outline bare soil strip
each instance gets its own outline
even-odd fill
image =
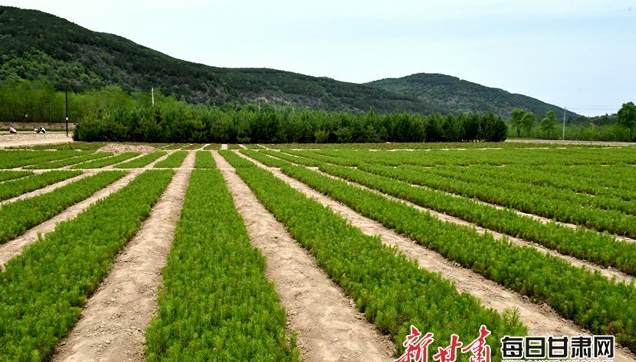
[[[357,311],[354,304],[341,290],[317,265],[313,257],[290,236],[283,225],[276,220],[258,200],[246,184],[236,175],[234,170],[215,150],[213,154],[218,167],[222,173],[234,200],[235,205],[244,220],[252,243],[267,259],[266,275],[274,284],[288,315],[289,329],[298,333],[298,346],[305,361],[382,361],[389,360],[393,350],[390,340],[366,321],[364,315]]]
[[[547,305],[538,305],[530,302],[528,298],[510,290],[468,269],[456,265],[439,254],[420,245],[414,241],[386,228],[378,222],[363,216],[346,206],[324,195],[304,184],[284,174],[280,170],[266,166],[241,154],[259,166],[270,171],[277,177],[292,187],[324,205],[340,215],[368,235],[379,236],[386,245],[396,247],[408,257],[416,261],[422,268],[432,272],[438,272],[445,278],[453,283],[459,291],[468,293],[480,300],[483,305],[494,309],[501,313],[510,309],[516,309],[522,322],[527,326],[530,335],[569,335],[592,334],[571,321],[563,318]],[[617,349],[615,361],[636,361],[636,357],[624,348]]]
[[[88,171],[81,174],[77,176],[69,178],[53,184],[49,185],[33,191],[25,193],[10,199],[5,200],[0,202],[0,206],[17,201],[27,199],[41,195],[49,192],[77,181],[81,179],[90,176],[96,173],[93,171]]]
[[[243,144],[238,144],[239,148],[243,149],[247,149],[247,147]]]
[[[616,278],[616,280],[631,283],[636,279],[635,277],[610,267],[606,267],[568,255],[562,254],[557,251],[544,246],[538,243],[526,240],[479,226],[466,220],[415,204],[409,201],[385,194],[379,191],[351,181],[323,172],[316,167],[309,167],[298,164],[299,166],[308,168],[330,178],[339,180],[356,187],[369,191],[387,198],[393,200],[403,203],[420,211],[425,212],[443,221],[473,228],[480,234],[491,234],[495,239],[499,240],[505,238],[515,245],[531,247],[545,254],[557,257],[562,259],[577,267],[586,268],[593,271],[597,271],[609,279]],[[248,159],[253,162],[258,162],[242,154],[238,153],[241,156]],[[257,163],[261,166],[272,170],[262,163]],[[460,195],[450,194],[448,195],[459,197]],[[411,186],[420,187],[417,184]]]
[[[178,169],[171,182],[135,236],[117,257],[110,273],[87,303],[80,319],[68,337],[59,345],[53,358],[54,361],[144,361],[144,332],[157,308],[157,295],[161,282],[161,270],[165,264],[173,240],[175,228],[180,215],[194,160],[194,152],[190,152],[184,161],[184,168]]]
[[[226,144],[221,144],[221,145],[220,149],[222,150],[226,150],[228,149],[228,145]]]
[[[157,162],[161,161],[161,157],[143,168],[133,169],[125,176],[104,188],[98,191],[88,198],[68,208],[50,219],[32,228],[16,238],[0,246],[0,269],[3,269],[4,265],[12,258],[22,253],[22,250],[29,245],[37,241],[39,236],[50,232],[54,230],[58,223],[74,218],[96,202],[119,190],[125,186],[143,171],[152,167]]]

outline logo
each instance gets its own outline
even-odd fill
[[[575,336],[505,336],[500,339],[501,345],[500,350],[503,362],[517,362],[523,360],[529,360],[535,362],[613,362],[615,351],[615,337],[610,335],[579,335]],[[491,333],[484,324],[480,326],[477,337],[465,345],[457,334],[452,334],[447,347],[438,347],[430,357],[437,362],[456,362],[459,355],[467,355],[469,362],[491,362],[491,347],[486,343],[486,339]],[[429,346],[435,341],[433,332],[422,334],[416,326],[411,325],[409,333],[402,344],[405,348],[404,353],[393,362],[429,362]]]

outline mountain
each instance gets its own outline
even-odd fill
[[[562,115],[564,109],[524,95],[511,93],[501,89],[488,87],[451,76],[442,74],[419,73],[399,78],[389,78],[373,81],[365,84],[384,90],[416,98],[431,104],[460,112],[474,111],[481,112],[492,112],[504,116],[508,116],[514,108],[521,108],[540,115],[552,110],[556,112],[558,116]],[[577,115],[572,112],[568,112],[568,119]]]
[[[127,90],[147,90],[152,87],[160,88],[162,92],[192,103],[216,104],[261,102],[299,107],[310,107],[328,110],[366,111],[372,108],[379,112],[401,111],[427,113],[437,112],[444,113],[464,111],[491,111],[506,116],[513,107],[521,107],[540,113],[556,107],[531,98],[485,87],[446,76],[417,75],[396,79],[387,79],[365,84],[343,82],[324,77],[315,77],[267,68],[221,68],[179,60],[116,35],[92,31],[53,15],[39,11],[0,6],[0,81],[15,79],[47,79],[59,89],[66,87],[78,91],[116,84]]]

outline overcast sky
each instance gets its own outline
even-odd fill
[[[589,115],[615,112],[623,102],[636,101],[636,0],[575,1],[545,0],[524,1],[456,0],[361,1],[355,0],[288,1],[200,0],[112,0],[108,1],[72,0],[0,0],[0,4],[42,10],[65,18],[89,29],[117,34],[175,57],[210,65],[230,67],[269,67],[353,82],[364,82],[387,77],[398,77],[420,72],[441,73],[531,96]]]

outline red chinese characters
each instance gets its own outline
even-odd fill
[[[438,347],[437,353],[432,356],[433,360],[437,362],[456,362],[458,355],[458,349],[462,353],[470,353],[472,357],[468,358],[470,362],[491,362],[491,347],[486,343],[486,339],[491,333],[485,325],[481,325],[478,337],[465,346],[459,340],[459,336],[455,334],[451,335],[449,346],[443,347]],[[414,326],[410,325],[410,334],[406,336],[403,346],[405,347],[405,352],[397,359],[393,362],[428,362],[428,347],[434,341],[433,334],[429,332],[422,336],[421,332]]]

